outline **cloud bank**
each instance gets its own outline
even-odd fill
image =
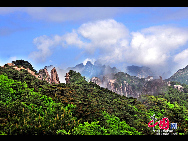
[[[91,20],[97,20],[102,19],[113,18],[122,14],[123,14],[126,18],[127,14],[131,14],[127,16],[134,16],[134,14],[144,14],[146,15],[145,20],[141,20],[140,22],[144,22],[149,21],[156,22],[172,20],[178,20],[178,21],[183,19],[188,18],[188,8],[186,7],[135,7],[0,7],[0,15],[4,15],[14,13],[25,14],[25,13],[31,18],[38,21],[38,20],[50,22],[56,22],[77,21],[81,22]],[[153,14],[156,13],[158,14]]]
[[[76,21],[81,21],[94,20],[106,18],[110,18],[118,14],[122,13],[126,13],[132,11],[131,8],[127,7],[128,8],[112,7],[0,7],[0,15],[4,15],[16,12],[22,13],[26,13],[30,17],[35,20],[38,20],[50,22],[57,22]]]
[[[30,53],[30,57],[34,59],[44,61],[52,54],[53,48],[59,45],[63,47],[73,46],[77,48],[83,49],[85,53],[91,55],[91,60],[93,54],[97,51],[99,52],[99,57],[92,59],[98,60],[104,64],[110,64],[127,63],[136,65],[140,65],[149,67],[154,70],[159,74],[165,71],[171,70],[178,66],[186,67],[182,65],[187,65],[186,62],[188,59],[188,51],[187,49],[175,54],[176,50],[187,44],[188,38],[188,30],[184,28],[177,27],[164,25],[165,26],[153,26],[139,30],[141,31],[130,32],[124,24],[116,21],[113,19],[107,19],[105,20],[99,20],[82,24],[78,29],[73,29],[72,32],[61,35],[56,35],[49,37],[44,35],[36,38],[32,41],[37,46],[38,51]]]

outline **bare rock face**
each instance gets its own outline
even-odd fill
[[[103,76],[102,82],[99,78],[95,77],[93,77],[89,80],[92,82],[96,83],[96,84],[108,89],[108,90],[112,90],[111,91],[121,95],[125,95],[127,97],[129,95],[134,95],[132,88],[125,80],[124,83],[119,86],[116,86],[115,88],[116,79],[109,79],[109,77],[105,76]]]
[[[60,83],[58,75],[56,70],[55,67],[51,70],[51,83],[59,84]]]
[[[90,81],[96,83],[97,85],[101,85],[102,83],[102,81],[97,77],[92,77]]]
[[[50,74],[49,76],[48,72],[46,68],[42,69],[41,70],[40,68],[39,73],[38,79],[42,80],[46,80],[47,82],[51,83]]]
[[[66,73],[66,77],[65,75],[66,79],[65,77],[66,83],[66,84],[70,83],[70,77],[69,73]]]
[[[112,80],[108,80],[107,87],[108,89],[114,92],[118,91],[117,90],[116,88],[115,90],[115,84],[114,86],[115,80],[116,79]]]
[[[57,71],[56,72],[55,66],[51,71],[51,77],[49,74],[46,68],[42,69],[39,70],[39,72],[38,79],[47,81],[48,82],[51,84],[56,83],[54,84],[59,84],[60,83]]]
[[[148,82],[147,82],[144,84],[142,92],[146,94],[153,95],[158,94],[160,92],[164,91],[164,88],[162,87],[170,86],[170,81],[168,82],[163,81],[161,76],[159,76],[159,79],[153,79],[152,81]]]
[[[180,85],[174,85],[174,88],[178,89],[179,91],[183,91],[183,89],[184,87]]]

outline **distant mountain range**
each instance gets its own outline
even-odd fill
[[[131,65],[133,66],[127,66],[127,73],[132,76],[136,76],[140,78],[145,78],[149,76],[155,76],[155,75],[151,70],[149,67],[142,66],[142,67]]]
[[[70,67],[66,69],[66,71],[73,70],[81,73],[81,75],[86,77],[87,80],[92,78],[93,77],[97,77],[101,79],[104,75],[108,75],[112,73],[114,74],[122,71],[120,70],[115,67],[111,67],[108,65],[102,65],[100,62],[96,61],[95,61],[93,65],[89,60],[86,64],[87,65],[83,65],[83,63],[81,63],[77,65],[74,67]],[[131,65],[133,66],[128,66],[124,69],[126,70],[125,73],[127,73],[132,76],[135,76],[139,78],[148,78],[146,77],[151,76],[155,79],[158,79],[159,77],[160,76],[154,73],[149,67],[143,66],[137,66]],[[162,77],[166,79],[171,73],[172,72],[168,71],[161,74]]]
[[[126,70],[128,71],[126,72],[122,72],[115,67],[112,68],[112,67],[100,64],[101,63],[95,62],[93,65],[89,60],[84,66],[83,63],[79,64],[74,67],[69,67],[66,71],[71,70],[71,69],[81,73],[82,76],[84,76],[91,81],[97,84],[121,95],[131,96],[137,98],[143,93],[147,94],[156,95],[167,90],[167,86],[172,86],[169,81],[176,81],[182,83],[188,84],[187,80],[188,78],[188,66],[183,69],[178,70],[175,74],[173,74],[170,78],[163,80],[163,76],[167,76],[172,72],[164,72],[161,76],[157,76],[149,67],[142,66],[142,67],[131,65],[133,66],[127,66]]]
[[[69,70],[73,70],[81,73],[81,75],[86,77],[86,80],[88,80],[92,78],[93,77],[97,77],[101,79],[102,79],[103,76],[109,74],[114,74],[118,72],[120,72],[120,70],[115,67],[112,68],[108,65],[109,66],[103,65],[97,61],[93,62],[95,63],[93,64],[89,61],[87,61],[86,65],[83,65],[83,63],[79,64],[74,67],[71,67],[67,68],[67,72]]]
[[[86,76],[85,77],[87,81],[91,79],[93,77],[97,77],[102,80],[104,75],[105,76],[107,75],[112,79],[113,79],[113,75],[121,71],[115,67],[111,67],[108,65],[102,65],[100,62],[96,61],[95,61],[93,65],[90,61],[88,61],[85,66],[82,62],[74,67],[69,67],[65,70],[61,69],[57,67],[56,69],[58,73],[59,78],[61,83],[65,83],[65,75],[69,70],[73,70],[81,73],[82,76]],[[148,67],[142,66],[142,67],[131,65],[133,66],[127,66],[126,68],[126,72],[123,72],[128,74],[131,76],[135,76],[139,78],[146,78],[149,76],[153,76],[154,79],[158,79],[159,77],[160,76],[156,76],[154,72]],[[188,66],[184,67],[186,68],[180,69],[174,74],[170,77],[164,80],[169,81],[176,81],[181,83],[188,84]],[[28,61],[20,60],[15,60],[17,61],[12,61],[12,63],[19,67],[19,66],[23,66],[24,68],[28,68],[32,71],[34,71],[37,75],[38,73]],[[45,66],[44,69],[47,69],[48,72],[51,77],[51,70],[55,67],[52,65],[48,66]],[[164,78],[167,74],[172,72],[166,72],[161,75]],[[113,74],[112,75],[112,76],[109,75]]]

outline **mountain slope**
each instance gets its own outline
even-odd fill
[[[168,79],[166,80],[171,81],[175,81],[179,82],[183,84],[184,82],[184,84],[188,84],[188,64],[185,68],[181,69],[180,69]]]
[[[5,74],[7,75],[9,79],[18,80],[16,81],[26,82],[26,84],[27,84],[29,88],[34,88],[35,91],[38,91],[38,87],[40,87],[40,85],[48,84],[48,82],[40,80],[34,76],[26,70],[22,69],[20,71],[16,70],[11,66],[6,65],[8,66],[6,67],[0,67],[0,74]]]
[[[0,113],[1,127],[0,132],[4,134],[39,134],[105,134],[123,134],[121,135],[141,134],[134,128],[129,126],[125,121],[121,121],[118,117],[111,115],[105,112],[100,111],[92,104],[90,96],[88,97],[78,89],[76,89],[82,93],[78,93],[79,97],[76,96],[72,98],[77,107],[76,110],[73,110],[75,106],[71,104],[67,104],[66,101],[61,101],[65,98],[68,98],[71,93],[70,90],[76,90],[73,85],[71,88],[70,85],[67,86],[63,84],[55,85],[43,85],[43,89],[41,89],[37,92],[35,92],[31,89],[27,88],[27,84],[21,83],[8,78],[6,75],[0,75],[0,93],[4,93],[0,97]],[[100,119],[100,124],[93,119],[92,119],[91,123],[85,122],[89,120],[88,116],[95,115],[93,118]],[[59,90],[63,90],[63,94],[58,95]],[[52,89],[56,90],[54,98],[54,92]],[[97,113],[101,116],[97,118]],[[88,130],[88,125],[92,127]],[[52,97],[47,96],[49,93]],[[65,108],[62,104],[66,104]],[[65,96],[63,98],[58,96]],[[67,88],[67,92],[64,88]],[[80,119],[81,123],[78,123]],[[114,128],[115,125],[118,128]],[[3,85],[6,83],[8,85]],[[78,97],[78,101],[76,100]],[[84,103],[80,102],[83,101]]]
[[[154,113],[159,121],[161,119],[168,116],[170,123],[177,123],[178,127],[177,132],[179,133],[188,134],[188,116],[187,101],[181,99],[187,99],[187,93],[179,92],[171,86],[165,93],[157,96],[141,95],[138,99],[119,95],[105,88],[103,88],[91,82],[88,83],[82,75],[74,71],[69,71],[71,83],[67,84],[63,83],[57,84],[52,84],[44,83],[38,84],[34,82],[34,88],[29,88],[28,84],[30,84],[27,78],[38,80],[34,76],[33,78],[27,77],[29,73],[25,70],[21,71],[17,71],[10,67],[5,68],[0,68],[0,128],[0,134],[33,134],[31,135],[38,134],[59,134],[82,135],[80,134],[88,135],[115,135],[119,134],[124,135],[137,135],[141,134],[148,135],[156,134],[148,126],[151,117]],[[116,77],[120,83],[122,77],[120,76],[129,75],[119,73]],[[13,77],[13,75],[18,76],[22,76],[21,78]],[[158,124],[155,128],[159,129]]]

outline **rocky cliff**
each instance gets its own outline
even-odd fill
[[[120,72],[116,74],[112,78],[112,74],[110,79],[108,76],[103,76],[103,78],[102,80],[96,77],[91,78],[90,81],[91,81],[102,87],[107,88],[112,91],[117,93],[118,94],[123,95],[127,97],[131,97],[138,98],[142,93],[145,94],[155,95],[161,92],[166,90],[169,82],[163,81],[161,76],[159,79],[152,79],[150,80],[142,78],[142,79],[132,76],[122,72]]]
[[[50,76],[48,73],[47,69],[45,67],[44,69],[40,69],[39,71],[39,75],[38,79],[43,80],[47,80],[45,81],[50,82],[51,81]]]
[[[55,67],[51,70],[51,83],[59,84],[60,83],[58,75],[56,70]]]
[[[47,68],[46,70],[46,66],[44,69],[40,69],[39,71],[39,75],[38,79],[47,81],[48,82],[51,84],[55,83],[53,84],[59,84],[60,83],[57,71],[55,67],[51,70],[51,77],[49,74]]]
[[[138,97],[133,91],[131,85],[125,81],[124,82],[120,84],[120,87],[117,83],[117,80],[115,79],[109,79],[109,77],[105,76],[104,76],[102,80],[96,77],[91,78],[90,81],[93,82],[102,87],[107,88],[112,91],[121,95],[125,95],[127,98],[127,96]]]
[[[142,93],[152,95],[159,95],[157,94],[163,91],[166,91],[167,90],[167,86],[169,86],[169,82],[164,81],[160,75],[159,78],[160,79],[154,79],[151,81],[145,83],[143,87]]]

